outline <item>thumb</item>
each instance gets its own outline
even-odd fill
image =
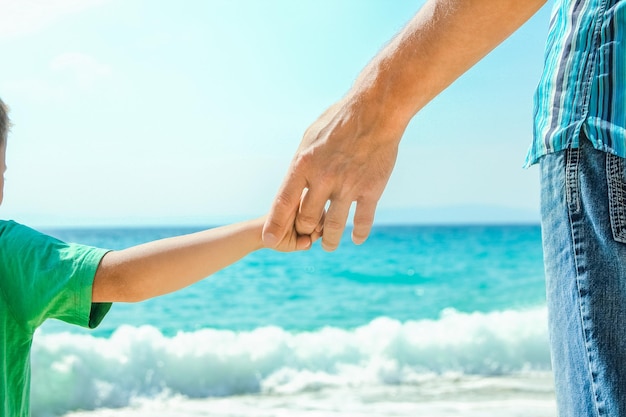
[[[265,246],[271,248],[276,248],[286,235],[293,230],[295,219],[300,203],[301,196],[306,184],[305,180],[292,176],[285,181],[278,193],[273,203],[264,225],[262,234],[262,238]]]

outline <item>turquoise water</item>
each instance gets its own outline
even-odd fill
[[[124,416],[146,415],[147,410],[173,408],[171,415],[257,415],[257,407],[286,407],[285,415],[308,415],[312,393],[330,399],[324,415],[365,415],[387,409],[400,416],[424,412],[432,416],[443,416],[436,407],[462,397],[471,401],[457,406],[469,410],[481,399],[493,397],[495,414],[512,398],[511,410],[540,405],[550,416],[553,399],[549,381],[550,363],[547,340],[540,226],[378,226],[364,245],[354,246],[347,238],[336,252],[326,253],[317,245],[309,252],[286,254],[263,250],[182,291],[138,304],[115,304],[99,328],[91,332],[54,321],[44,324],[33,345],[33,416],[60,415],[77,410],[116,409]],[[193,232],[196,228],[47,230],[63,240],[117,249],[164,237]],[[250,401],[258,406],[236,413],[231,410]],[[196,400],[214,412],[198,413]],[[477,415],[491,415],[477,404]],[[394,398],[396,390],[412,393]],[[283,415],[279,410],[262,415]],[[215,410],[227,403],[221,414]],[[362,410],[352,414],[347,409]]]
[[[349,242],[349,234],[338,250],[332,253],[325,252],[317,245],[309,252],[286,254],[265,250],[251,255],[240,262],[187,289],[139,304],[116,304],[102,326],[92,334],[106,337],[122,324],[155,326],[167,335],[209,327],[219,329],[248,330],[267,325],[275,325],[290,331],[312,330],[327,326],[351,328],[365,324],[378,317],[387,317],[402,321],[437,318],[443,309],[452,308],[460,312],[487,312],[506,309],[521,309],[541,305],[545,302],[540,226],[456,226],[452,227],[391,226],[375,228],[369,240],[359,247]],[[199,229],[147,229],[58,230],[50,232],[61,239],[114,249],[119,249],[154,239],[191,232]]]

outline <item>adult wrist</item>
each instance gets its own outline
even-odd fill
[[[362,136],[374,139],[379,142],[399,142],[405,129],[414,114],[399,98],[388,92],[380,83],[364,87],[363,85],[356,86],[347,94],[344,105],[351,117],[359,126],[359,130],[366,133]]]
[[[370,63],[357,79],[347,96],[351,111],[358,116],[361,122],[368,121],[380,131],[390,132],[390,137],[400,141],[400,137],[396,137],[398,132],[402,134],[411,120],[417,112],[428,100],[424,99],[422,105],[415,81],[407,76],[406,71],[398,71],[390,64],[381,60]]]

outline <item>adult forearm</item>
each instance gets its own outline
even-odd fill
[[[110,252],[104,257],[97,271],[93,289],[93,302],[135,302],[172,292],[192,284],[237,261],[249,253],[262,247],[260,236],[263,220],[259,219],[187,235],[164,239],[140,245],[123,250]]]
[[[403,30],[367,65],[357,79],[347,98],[367,109],[371,113],[375,111],[384,116],[386,124],[403,129],[413,116],[430,101],[509,36],[542,7],[546,0],[433,0],[426,3]]]

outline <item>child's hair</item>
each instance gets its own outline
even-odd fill
[[[10,122],[8,116],[8,108],[0,98],[0,145],[4,144],[6,140],[8,135],[8,131],[10,127]]]

